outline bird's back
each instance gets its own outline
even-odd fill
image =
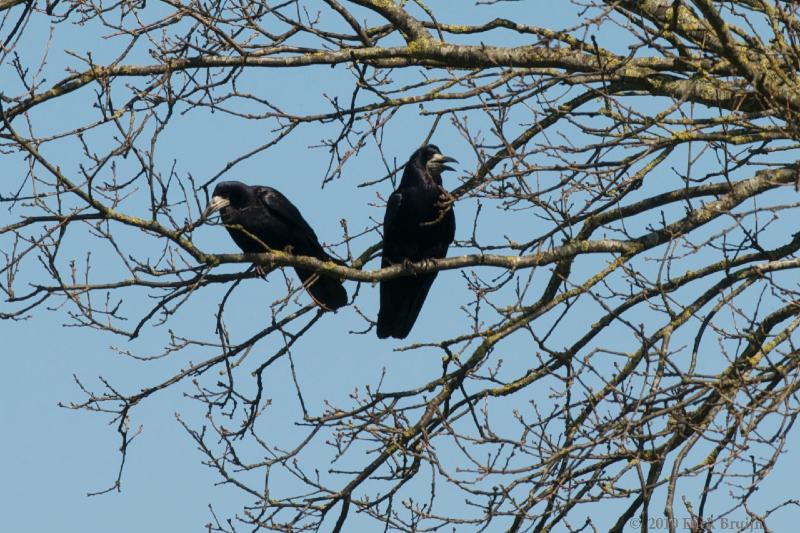
[[[283,251],[290,250],[297,255],[308,255],[325,260],[329,258],[322,248],[314,231],[301,215],[299,211],[282,193],[271,187],[259,186],[254,188],[255,195],[248,205],[237,209],[225,208],[221,211],[222,219],[235,242],[244,252],[259,253],[269,249]]]

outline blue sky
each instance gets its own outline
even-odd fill
[[[232,515],[251,502],[231,486],[218,486],[216,473],[200,464],[204,457],[175,417],[196,428],[204,423],[202,408],[185,396],[194,392],[191,382],[160,392],[137,407],[130,425],[143,430],[128,452],[122,492],[90,497],[85,494],[107,488],[114,480],[119,459],[119,437],[107,417],[61,408],[58,404],[83,400],[75,376],[92,389],[101,390],[100,375],[129,393],[160,382],[176,370],[203,357],[203,350],[145,363],[119,355],[121,349],[149,355],[162,349],[167,332],[151,324],[133,341],[84,328],[64,327],[64,308],[37,311],[28,321],[0,321],[0,338],[4,340],[5,383],[0,392],[0,501],[5,509],[2,529],[21,533],[45,531],[86,532],[197,531],[210,520],[209,503],[221,518]],[[369,144],[339,178],[321,188],[328,162],[325,150],[309,148],[336,130],[304,128],[276,148],[237,165],[225,178],[277,187],[299,206],[324,243],[341,241],[340,219],[345,217],[352,232],[382,218],[378,194],[387,197],[392,187],[387,183],[362,189],[356,186],[384,174],[375,146]],[[372,333],[360,335],[366,324],[352,306],[326,316],[291,351],[306,402],[320,411],[323,399],[345,403],[354,389],[377,381],[384,371],[388,389],[422,384],[441,371],[440,353],[431,350],[393,351],[407,342],[377,340]],[[157,159],[162,170],[174,164],[177,175],[203,182],[220,171],[228,161],[268,140],[271,125],[200,111],[176,117],[161,138]],[[347,98],[351,90],[351,76],[342,68],[321,67],[299,70],[264,70],[245,77],[245,87],[268,94],[271,101],[291,111],[309,113],[326,108],[320,93]],[[459,271],[441,273],[408,342],[422,342],[457,334],[469,326],[469,318],[460,308],[470,302]],[[468,24],[499,16],[547,27],[563,27],[576,10],[564,3],[510,2],[484,7],[441,1],[431,3],[442,21]],[[232,338],[241,340],[264,324],[266,304],[284,294],[281,273],[273,271],[268,281],[246,280],[225,311]],[[259,425],[276,441],[289,446],[300,433],[284,413],[298,410],[288,359],[283,359],[265,376],[271,404]],[[93,51],[100,62],[115,51],[87,27],[59,25],[50,44],[50,61],[44,74],[52,82],[63,76],[64,67],[77,65],[63,50]],[[384,134],[383,149],[402,164],[434,122],[409,108],[401,112]],[[89,114],[90,87],[34,112],[37,133],[70,129]],[[224,288],[204,290],[169,321],[172,329],[213,339],[214,311]],[[462,173],[448,179],[452,189],[478,162],[450,122],[442,120],[433,139],[445,153],[459,159]],[[91,249],[111,280],[119,267],[111,252],[82,233],[67,240],[65,262]],[[493,211],[483,215],[480,236],[528,235],[525,219]],[[49,22],[37,13],[17,49],[30,58],[38,57],[44,49]],[[501,425],[512,422],[508,413],[531,399],[547,406],[555,379],[533,393],[497,402],[494,408]],[[524,368],[532,354],[528,336],[517,334],[499,349],[509,372],[517,365]],[[237,252],[221,226],[204,226],[193,235],[195,243],[206,251]],[[789,469],[779,467],[765,484],[757,501],[792,492]],[[47,155],[60,162],[68,173],[77,171],[76,143],[64,142],[47,147]],[[468,238],[477,203],[468,199],[457,206],[459,240]],[[377,287],[362,285],[356,306],[369,317],[377,314]],[[623,53],[628,43],[620,32],[603,28],[597,38],[607,48]],[[269,338],[248,355],[250,362],[263,360],[283,345],[280,338]],[[122,307],[135,316],[149,304],[141,295],[125,293]],[[610,348],[626,349],[628,339],[611,333],[600,341]],[[601,315],[601,308],[588,302],[578,315],[588,322]],[[520,44],[525,38],[501,31],[497,44]],[[374,233],[353,243],[355,255],[376,241]],[[576,263],[575,272],[590,274],[597,265],[590,260]],[[134,251],[151,243],[132,234],[126,242]],[[25,165],[17,158],[5,168],[21,172]],[[326,207],[330,197],[336,198],[337,212]],[[8,211],[0,211],[0,225],[9,221]],[[534,280],[546,281],[548,272],[536,272]],[[681,182],[664,180],[665,191]],[[241,271],[242,265],[231,265],[224,271]],[[789,525],[785,517],[774,526]],[[497,272],[478,271],[488,278]],[[252,391],[252,381],[241,385]],[[290,485],[291,479],[273,481]],[[36,279],[35,271],[23,275]],[[346,284],[351,294],[356,284]]]

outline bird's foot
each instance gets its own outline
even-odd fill
[[[405,257],[402,261],[403,270],[413,272],[415,271],[415,267],[413,261]]]
[[[426,271],[431,268],[434,268],[436,264],[435,260],[431,258],[425,258],[417,262],[414,262],[407,258],[404,258],[402,263],[404,270],[411,272],[415,274],[427,272]]]

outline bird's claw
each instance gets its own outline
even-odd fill
[[[430,267],[431,268],[435,267],[436,263],[434,259],[430,258],[425,258],[417,262],[414,262],[407,258],[404,258],[402,262],[403,269],[410,272],[416,274],[427,271]]]

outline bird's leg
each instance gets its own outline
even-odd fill
[[[266,278],[266,277],[270,269],[274,268],[274,264],[270,267],[266,267],[263,265],[255,265],[255,269],[259,277],[267,279]],[[266,246],[265,247],[265,252],[269,252],[270,248]]]

